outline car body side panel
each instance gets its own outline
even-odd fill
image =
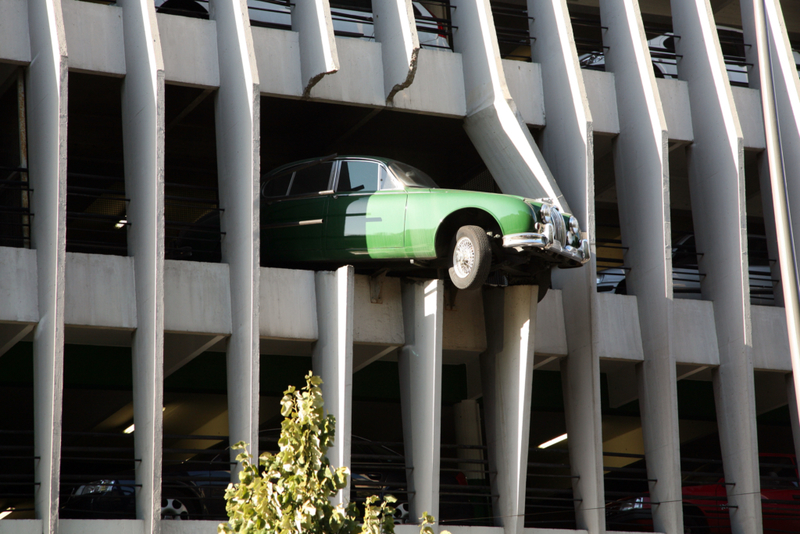
[[[328,196],[317,196],[305,198],[291,198],[270,204],[268,209],[262,210],[262,224],[261,229],[262,253],[267,260],[278,259],[288,261],[317,261],[323,259],[323,230],[328,201]]]
[[[439,189],[435,190],[422,189],[409,191],[407,207],[405,245],[406,257],[417,258],[432,258],[436,257],[435,238],[439,226],[448,215],[463,209],[478,209],[486,212],[498,222],[503,235],[533,231],[535,226],[530,209],[521,197],[469,191]]]

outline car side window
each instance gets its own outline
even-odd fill
[[[301,169],[295,172],[289,191],[289,195],[291,196],[315,193],[329,189],[329,184],[333,162],[326,162]]]
[[[295,173],[293,172],[289,172],[269,180],[264,187],[263,196],[268,198],[286,196],[291,180]]]
[[[339,178],[336,191],[341,193],[362,191],[369,192],[378,191],[379,179],[382,168],[379,163],[370,161],[346,161],[341,162],[339,174]]]

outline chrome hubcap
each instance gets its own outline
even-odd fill
[[[475,252],[472,241],[466,237],[462,237],[457,243],[454,250],[453,267],[459,278],[466,278],[471,272],[473,268],[475,259]]]

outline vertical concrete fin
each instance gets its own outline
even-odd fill
[[[222,245],[222,260],[229,264],[230,280],[232,333],[227,346],[227,386],[230,442],[248,442],[250,452],[255,455],[258,450],[259,372],[259,285],[260,281],[259,210],[260,175],[259,166],[259,90],[257,73],[253,71],[253,52],[247,13],[246,3],[240,0],[212,0],[210,14],[216,22],[219,57],[220,84],[215,107],[220,206],[223,210],[220,229],[225,235]],[[232,449],[231,459],[237,454]]]
[[[164,266],[164,69],[154,4],[145,0],[125,0],[121,3],[123,10],[123,38],[125,46],[126,73],[122,91],[122,116],[125,181],[126,193],[131,200],[127,215],[132,225],[128,232],[129,251],[134,258],[135,293],[137,316],[137,329],[133,335],[132,345],[134,416],[136,427],[134,438],[135,457],[141,460],[136,465],[136,517],[144,521],[144,533],[159,533],[161,514],[161,477],[163,430],[162,418],[163,396],[164,299],[163,294]]]
[[[683,531],[681,492],[680,451],[675,363],[671,348],[673,334],[670,199],[668,132],[638,2],[624,1],[601,3],[601,17],[603,22],[606,70],[614,73],[617,84],[617,107],[622,128],[613,147],[620,223],[626,263],[629,294],[636,294],[645,360],[637,369],[638,391],[642,409],[641,420],[649,480],[653,500],[662,504],[653,507],[654,529],[671,533]]]
[[[37,191],[31,198],[32,226],[31,231],[32,247],[36,249],[37,261],[39,321],[34,330],[34,420],[35,480],[38,484],[35,494],[35,516],[41,520],[44,534],[56,532],[59,503],[63,381],[66,219],[67,107],[68,60],[60,0],[32,0],[27,3],[31,54],[34,59],[27,70],[27,119],[29,174],[30,187]]]
[[[443,282],[439,279],[425,282],[404,281],[401,289],[402,296],[405,343],[399,354],[398,363],[401,397],[401,404],[409,496],[409,515],[415,523],[425,510],[436,518],[439,514],[441,424],[442,350],[442,335],[444,304]]]
[[[700,270],[705,276],[700,282],[703,298],[714,302],[716,334],[719,344],[720,367],[713,372],[714,388],[723,464],[727,487],[733,533],[762,533],[753,367],[746,229],[746,217],[743,139],[709,0],[694,2],[672,2],[673,30],[682,38],[676,41],[676,51],[681,59],[678,64],[679,78],[688,82],[694,142],[689,148],[689,179],[694,227]]]
[[[524,528],[527,464],[530,429],[530,411],[532,387],[535,328],[538,294],[537,286],[511,286],[504,289],[495,288],[487,289],[484,294],[487,341],[487,351],[480,355],[490,473],[497,473],[491,477],[492,495],[497,499],[494,510],[497,524],[504,527],[505,534],[522,534]]]
[[[335,467],[350,466],[350,447],[352,431],[353,333],[354,301],[354,268],[346,265],[334,272],[317,272],[315,276],[319,338],[313,348],[312,357],[313,372],[323,379],[322,389],[327,411],[336,417],[336,437],[334,445],[328,450],[328,456]],[[349,495],[346,489],[336,495],[333,502],[347,504]]]
[[[374,30],[376,40],[381,43],[384,75],[384,83],[387,105],[391,105],[395,94],[411,85],[414,79],[416,72],[417,59],[420,47],[413,7],[411,0],[387,0],[373,3]]]
[[[300,56],[301,66],[301,80],[303,87],[303,98],[309,97],[311,89],[327,74],[336,73],[339,69],[339,61],[334,32],[329,0],[307,0],[300,2],[293,2],[292,7],[292,29],[299,33]]]
[[[456,52],[462,53],[467,110],[464,126],[475,147],[503,192],[534,198],[551,198],[561,210],[572,212],[530,133],[519,114],[507,88],[489,0],[452,0],[453,25],[458,28],[454,38]]]

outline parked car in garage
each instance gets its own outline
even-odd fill
[[[506,284],[537,284],[547,290],[551,267],[571,268],[581,266],[590,259],[590,249],[576,218],[560,211],[549,199],[529,199],[517,196],[461,190],[440,189],[427,174],[409,165],[388,158],[353,156],[332,156],[287,164],[262,177],[261,222],[261,258],[264,265],[332,266],[348,264],[393,269],[420,268],[434,273],[447,271],[454,285],[461,290],[479,288],[492,273]]]

